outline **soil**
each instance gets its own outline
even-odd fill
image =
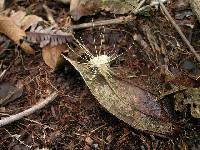
[[[54,101],[41,110],[25,118],[0,128],[0,149],[3,150],[11,149],[15,150],[42,149],[50,149],[67,150],[82,149],[87,150],[91,149],[120,150],[149,150],[153,149],[164,150],[172,149],[185,150],[189,149],[194,150],[200,149],[200,127],[199,119],[192,118],[189,107],[183,112],[175,112],[174,115],[182,127],[180,132],[169,136],[161,137],[135,129],[111,114],[102,107],[94,97],[79,74],[70,64],[66,62],[59,67],[59,69],[53,70],[46,65],[43,60],[40,48],[36,50],[35,56],[26,54],[18,47],[11,42],[6,50],[0,56],[4,68],[9,68],[3,79],[0,83],[9,83],[13,85],[23,85],[23,92],[20,97],[0,108],[0,117],[18,113],[28,108],[37,103],[40,99],[48,97],[52,91],[58,91],[59,95]],[[124,68],[117,73],[135,75],[133,79],[134,83],[156,95],[166,92],[170,84],[181,85],[189,87],[200,87],[199,81],[193,81],[199,69],[199,63],[189,51],[186,46],[172,26],[166,19],[160,11],[139,15],[135,20],[121,25],[112,25],[106,26],[106,31],[105,38],[108,38],[105,51],[107,52],[115,46],[118,47],[111,53],[123,52],[129,49],[128,54],[129,57],[122,57],[119,62],[116,62],[112,65]],[[192,15],[191,17],[176,21],[182,24],[190,23],[195,25],[193,29],[183,25],[181,27],[187,37],[190,37],[195,49],[199,52],[200,46],[198,42],[200,40],[199,33],[200,26],[196,18]],[[100,35],[104,32],[104,28],[95,28],[76,31],[75,36],[82,37],[82,41],[90,50],[94,50],[93,38],[96,38],[96,42],[97,48],[100,44]],[[143,40],[150,46],[146,33],[149,28],[154,32],[156,38],[159,46],[166,50],[165,52],[152,51],[149,47],[145,48],[143,44],[133,40],[133,35],[141,35]],[[26,2],[19,2],[12,7],[12,9],[26,8],[36,14],[46,18],[42,11],[41,6],[45,1],[28,1]],[[48,6],[52,6],[51,8],[57,12],[54,14],[57,22],[61,25],[69,8],[59,3],[46,1]],[[73,23],[78,24],[86,22],[90,22],[92,18],[96,21],[99,20],[111,19],[116,16],[107,12],[103,12],[92,16],[83,17],[79,21]],[[167,63],[168,67],[174,74],[173,78],[166,74],[166,70],[158,69],[163,64]],[[175,13],[174,0],[167,7],[173,17]],[[185,66],[188,62],[192,64],[192,69]],[[163,59],[163,55],[167,55],[167,60]],[[175,46],[178,42],[179,46]]]

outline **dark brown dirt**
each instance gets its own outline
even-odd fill
[[[183,122],[187,122],[179,133],[165,138],[154,136],[135,129],[123,122],[119,120],[101,107],[98,102],[92,95],[79,74],[67,63],[62,65],[60,69],[53,71],[45,64],[42,58],[40,49],[36,52],[35,56],[29,56],[14,45],[10,43],[9,50],[4,51],[0,56],[4,68],[10,67],[2,82],[8,82],[14,85],[19,84],[24,85],[22,96],[14,101],[0,108],[0,116],[5,116],[5,114],[15,114],[26,109],[35,104],[42,98],[46,97],[55,89],[59,91],[59,97],[53,102],[43,109],[33,114],[28,117],[6,126],[0,128],[0,149],[3,150],[11,149],[16,150],[24,150],[28,149],[45,148],[62,150],[66,149],[75,150],[83,149],[87,150],[91,149],[136,150],[146,150],[157,149],[162,150],[175,149],[185,150],[189,149],[196,150],[200,148],[200,125],[199,120],[192,118],[188,110],[183,113],[177,112],[175,114],[179,123]],[[189,87],[200,87],[199,81],[194,83],[192,77],[196,75],[195,69],[199,70],[199,64],[194,58],[171,25],[160,12],[152,12],[148,16],[144,14],[134,20],[124,25],[114,25],[106,27],[106,38],[109,38],[105,51],[112,49],[115,43],[117,47],[114,52],[129,50],[125,58],[121,58],[120,62],[115,62],[114,66],[120,66],[125,69],[120,71],[121,74],[135,73],[136,77],[134,78],[135,84],[157,95],[168,90],[168,84],[172,83]],[[158,40],[158,45],[167,51],[165,53],[152,51],[149,46],[146,50],[140,43],[134,42],[133,35],[138,34],[149,44],[145,31],[149,27]],[[99,38],[102,32],[102,28],[91,29],[76,31],[76,36],[82,38],[85,45],[92,50],[94,49],[93,38],[96,38],[96,45],[99,46]],[[198,23],[193,30],[183,26],[182,28],[188,36],[193,33],[191,39],[196,48],[199,52],[198,35],[200,29]],[[31,9],[36,14],[42,16],[41,10],[38,1],[29,1],[13,6],[13,9],[17,9],[17,5]],[[167,63],[169,70],[174,71],[174,78],[168,79],[168,75],[161,69],[156,69],[164,62],[163,55],[168,59]],[[54,2],[49,2],[49,6],[60,6],[57,14],[56,12],[57,20],[62,24],[60,20],[65,19],[63,13],[65,9],[63,5],[59,5]],[[110,14],[104,15],[98,14],[92,17],[96,20],[100,20],[113,18],[114,16]],[[183,65],[186,60],[197,66],[192,70],[188,69]],[[89,16],[81,19],[78,23],[88,22],[93,18]],[[193,17],[186,20],[193,24],[197,20]],[[172,16],[174,10],[173,3],[167,7],[172,11]],[[179,42],[180,48],[172,47],[176,44],[175,39]]]

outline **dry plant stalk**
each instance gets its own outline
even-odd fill
[[[71,28],[72,30],[76,30],[88,28],[93,27],[108,25],[117,24],[123,24],[134,19],[132,16],[129,16],[125,17],[121,17],[114,19],[103,20],[92,22],[79,24],[77,25],[72,25]]]
[[[193,11],[193,13],[194,11],[200,23],[200,0],[190,0],[190,4]]]

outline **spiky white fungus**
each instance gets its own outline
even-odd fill
[[[109,65],[110,61],[110,57],[106,55],[101,55],[97,56],[91,59],[89,62],[92,66],[93,67],[100,68],[105,65]]]
[[[109,75],[110,71],[109,67],[110,67],[111,58],[109,56],[105,55],[99,55],[94,57],[89,61],[89,65],[90,64],[92,69],[94,73],[95,74],[99,73],[104,76],[105,76]]]

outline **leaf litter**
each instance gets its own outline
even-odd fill
[[[26,16],[26,13],[22,11],[19,11],[13,14],[13,15],[9,17],[1,15],[0,16],[0,32],[2,33],[11,39],[18,45],[22,47],[26,53],[33,54],[34,52],[34,51],[28,43],[24,41],[21,44],[21,40],[26,36],[25,30],[27,29],[34,24],[36,24],[41,21],[43,21],[43,19],[39,17],[34,15],[30,15]]]
[[[112,1],[108,0],[76,0],[70,1],[66,0],[57,0],[65,3],[70,3],[70,13],[74,20],[79,20],[82,16],[95,15],[93,14],[100,12],[98,11],[104,10],[111,13],[116,14],[126,14],[132,11],[138,4],[137,0],[123,0],[125,1],[117,0]]]
[[[183,60],[182,58],[186,58],[195,64],[198,64],[188,52],[180,40],[172,41],[177,38],[176,32],[170,30],[170,26],[160,15],[156,14],[146,20],[145,16],[123,25],[109,26],[111,30],[126,30],[125,39],[119,34],[108,34],[110,43],[106,45],[99,39],[94,40],[88,32],[92,34],[93,30],[88,29],[81,31],[76,31],[75,34],[84,32],[86,34],[82,37],[85,42],[80,41],[86,45],[82,45],[71,41],[65,46],[69,46],[66,52],[67,59],[78,71],[82,76],[90,90],[100,104],[110,112],[133,127],[149,134],[156,133],[166,135],[171,134],[180,126],[176,126],[178,117],[173,117],[171,110],[174,105],[169,103],[172,98],[169,96],[174,96],[173,100],[176,102],[176,94],[183,91],[173,91],[169,94],[165,94],[171,87],[171,83],[175,81],[178,86],[182,84],[185,85],[194,86],[193,81],[198,80],[198,73],[195,74],[184,68],[180,69],[178,66],[182,64]],[[89,98],[87,89],[81,92],[81,88],[85,88],[78,75],[78,80],[74,81],[74,71],[70,69],[70,65],[66,66],[61,74],[60,78],[58,74],[51,74],[46,72],[47,68],[41,61],[39,55],[35,55],[33,60],[23,55],[22,65],[17,65],[18,56],[15,61],[14,65],[24,69],[16,71],[12,66],[5,76],[16,77],[11,72],[17,72],[17,74],[21,74],[24,81],[32,83],[25,85],[25,97],[13,103],[22,106],[27,107],[26,102],[33,104],[36,102],[35,98],[46,95],[53,89],[59,89],[61,97],[61,101],[57,101],[50,109],[41,110],[42,117],[37,119],[36,127],[34,131],[40,139],[30,143],[39,148],[38,142],[42,145],[56,148],[60,147],[64,148],[79,149],[84,147],[84,141],[88,138],[95,140],[89,145],[86,143],[87,147],[103,148],[102,149],[111,147],[115,149],[140,148],[148,147],[155,148],[159,147],[167,149],[175,146],[173,143],[178,143],[178,147],[186,147],[198,140],[198,131],[190,122],[178,123],[187,128],[180,129],[180,136],[182,130],[184,133],[183,137],[178,138],[182,143],[172,138],[164,142],[156,138],[156,142],[152,138],[150,141],[153,146],[148,145],[148,139],[140,135],[140,133],[122,123],[122,127],[115,121],[115,117],[111,116],[94,103],[91,107],[84,109],[81,103],[90,99],[89,103],[93,103],[94,98]],[[198,117],[198,87],[185,89],[184,100],[174,106],[184,105],[183,110],[177,108],[178,111],[189,114],[187,110],[188,103],[191,107],[191,115]],[[54,69],[57,63],[58,57],[61,53],[58,40],[50,41],[42,50],[46,48],[50,53],[47,59],[43,56],[44,60],[49,60],[49,66]],[[182,78],[183,69],[187,83],[175,79],[177,71]],[[141,24],[149,24],[153,32],[146,32]],[[50,131],[46,130],[46,125],[39,122],[47,123],[58,131]],[[132,33],[139,36],[142,35],[142,43],[136,36],[137,44],[132,37]],[[99,56],[95,53],[98,43],[102,48]],[[17,123],[13,132],[13,136],[20,130]],[[36,135],[27,128],[24,130],[34,137]],[[165,95],[162,100],[157,100],[157,96],[164,94]],[[24,124],[32,127],[33,124],[25,120]],[[26,137],[22,137],[19,134],[25,135],[25,133],[18,133],[22,140],[26,141]],[[167,99],[168,106],[164,106],[163,99]],[[57,132],[56,136],[50,139],[47,135],[53,135]],[[38,34],[39,44],[41,39],[46,39]],[[103,117],[99,119],[99,112],[103,112]],[[34,114],[32,119],[38,118],[38,114]],[[190,120],[191,116],[185,118],[185,116],[181,118]],[[8,134],[3,129],[1,134]],[[117,39],[118,44],[111,43]],[[51,43],[57,47],[53,50]],[[110,118],[112,124],[105,120]],[[1,67],[5,67],[7,59]],[[101,31],[97,30],[93,34],[99,33]],[[7,106],[13,108],[11,103]],[[14,83],[16,78],[11,78]],[[158,19],[157,23],[152,19]],[[143,42],[147,46],[141,46]],[[20,144],[11,142],[17,146]],[[4,144],[8,142],[3,139]],[[190,93],[197,93],[191,96]],[[84,50],[84,46],[89,48]],[[34,98],[30,94],[37,96]],[[113,139],[107,141],[103,139],[109,139]],[[141,146],[136,146],[139,142]],[[198,146],[192,144],[194,148]],[[103,53],[106,48],[106,54]],[[115,44],[114,48],[110,47]],[[158,145],[155,143],[160,141]],[[111,61],[111,58],[116,58]],[[8,78],[3,79],[8,81]],[[133,134],[134,131],[137,135]],[[66,142],[64,145],[63,140]],[[173,140],[171,144],[170,140]]]

